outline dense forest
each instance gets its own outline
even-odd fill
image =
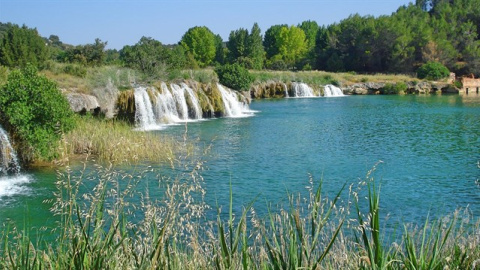
[[[391,15],[378,17],[353,15],[339,22],[326,26],[320,26],[314,21],[305,21],[297,25],[273,25],[263,33],[256,22],[250,30],[242,28],[230,32],[227,42],[203,25],[190,28],[176,45],[165,45],[151,37],[142,37],[136,44],[125,46],[120,50],[111,49],[105,50],[107,43],[97,38],[92,44],[74,46],[62,43],[57,35],[51,35],[47,38],[40,37],[35,29],[6,23],[0,23],[0,64],[7,67],[21,67],[30,62],[41,69],[50,61],[69,63],[76,63],[86,66],[96,66],[108,64],[115,64],[137,69],[153,77],[166,71],[205,67],[236,63],[248,69],[296,70],[323,70],[335,72],[350,71],[360,73],[397,73],[414,74],[421,65],[430,62],[438,62],[459,75],[474,74],[480,77],[480,0],[418,0],[414,3],[401,7]]]

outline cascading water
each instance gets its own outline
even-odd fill
[[[211,112],[215,110],[214,109],[208,97],[201,91],[197,93],[185,83],[168,85],[162,82],[161,87],[161,91],[153,90],[148,90],[144,87],[140,87],[136,88],[134,93],[136,110],[135,113],[135,120],[139,130],[146,130],[161,129],[166,125],[189,121],[197,121],[202,119],[203,115],[202,107],[197,96],[201,94]],[[231,117],[247,116],[250,111],[246,101],[243,102],[239,101],[239,96],[233,91],[218,84],[218,88],[221,95],[225,111],[224,116]]]
[[[229,117],[238,117],[245,116],[249,115],[245,113],[251,112],[249,109],[248,105],[245,104],[247,103],[242,103],[238,101],[238,98],[236,93],[229,89],[222,86],[223,85],[217,84],[218,90],[220,91],[225,109],[224,116]]]
[[[335,97],[346,96],[342,93],[344,92],[339,88],[333,85],[326,85],[324,88],[324,97]]]
[[[159,121],[166,124],[179,122],[181,121],[178,114],[177,107],[177,103],[171,93],[166,84],[162,82],[161,86],[162,92],[161,94],[157,93],[156,107],[156,116]]]
[[[5,131],[0,126],[0,157],[1,161],[0,168],[0,200],[5,196],[9,196],[20,193],[28,189],[22,185],[31,181],[31,179],[28,175],[20,174],[21,167],[20,167],[16,153],[11,145],[10,141]]]
[[[18,160],[18,158],[15,152],[5,131],[0,126],[0,149],[1,153],[0,154],[1,162],[0,169],[0,173],[6,174],[9,173],[14,173],[16,174],[20,172],[20,166]]]
[[[292,85],[294,97],[298,98],[315,97],[313,90],[311,87],[304,83],[301,83],[293,82]]]
[[[135,120],[139,128],[140,129],[145,130],[158,128],[153,110],[152,104],[149,96],[145,87],[138,87],[134,89],[135,105],[136,110],[135,113]]]
[[[282,83],[282,85],[284,89],[285,94],[285,98],[288,98],[289,97],[288,88],[286,84],[284,83]]]
[[[188,112],[188,105],[186,101],[184,88],[180,87],[180,86],[175,84],[171,84],[171,88],[173,96],[174,96],[177,103],[177,111],[179,116],[181,120],[188,120],[189,117]]]
[[[201,107],[199,103],[198,99],[193,90],[184,83],[182,83],[181,86],[187,94],[191,102],[193,111],[193,119],[195,119],[197,120],[202,118],[202,112]]]

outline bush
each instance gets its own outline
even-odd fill
[[[288,68],[287,64],[282,60],[275,60],[268,63],[267,64],[268,68],[272,69],[273,70],[287,70]]]
[[[395,84],[387,83],[383,89],[383,93],[386,94],[398,94],[406,91],[408,87],[405,82],[400,82]]]
[[[249,72],[248,70],[236,63],[234,64],[228,64],[215,68],[215,72],[217,73],[220,83],[230,88],[237,90],[248,90],[254,78]]]
[[[37,69],[30,65],[22,70],[15,70],[10,73],[6,84],[0,88],[0,112],[10,131],[14,133],[14,138],[18,140],[22,148],[20,152],[22,157],[23,161],[30,162],[33,158],[49,160],[55,157],[56,151],[56,144],[60,138],[62,133],[70,130],[74,127],[73,115],[68,102],[58,89],[55,83],[42,76],[37,75]]]
[[[68,74],[82,78],[85,78],[87,74],[87,69],[83,66],[76,64],[69,64],[64,67],[64,73]]]
[[[450,72],[444,65],[438,62],[429,62],[427,63],[422,65],[417,71],[417,77],[421,79],[434,80],[445,78],[449,76]]]

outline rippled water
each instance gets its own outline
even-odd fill
[[[332,197],[344,183],[353,184],[359,182],[373,166],[379,162],[374,177],[381,185],[381,202],[382,212],[398,220],[409,222],[420,222],[428,215],[446,215],[460,207],[469,207],[476,217],[480,216],[480,189],[474,182],[480,178],[480,170],[477,164],[480,160],[480,96],[355,96],[336,98],[290,99],[254,101],[251,105],[252,110],[258,111],[254,117],[244,118],[227,118],[188,124],[188,133],[191,138],[199,139],[199,146],[212,144],[212,152],[205,157],[207,169],[203,174],[207,193],[206,201],[211,205],[228,203],[229,186],[231,181],[237,209],[256,197],[256,211],[265,212],[267,203],[285,202],[287,192],[305,192],[310,173],[316,181],[323,178],[325,189]],[[53,172],[32,172],[33,181],[22,184],[30,192],[0,197],[0,220],[7,218],[19,219],[24,216],[24,209],[44,214],[30,220],[34,223],[39,222],[48,216],[47,206],[40,206],[43,200],[51,197],[54,176]],[[185,126],[173,126],[159,132],[181,137],[185,131]]]

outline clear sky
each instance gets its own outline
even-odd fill
[[[151,37],[165,44],[172,44],[177,43],[189,28],[195,26],[206,26],[227,41],[230,31],[245,27],[250,30],[254,22],[258,23],[263,33],[272,25],[281,24],[296,25],[306,20],[314,20],[320,25],[327,25],[337,22],[353,14],[380,16],[389,15],[397,10],[401,5],[408,5],[408,0],[279,0],[170,0],[51,0],[0,0],[0,22],[10,22],[21,25],[25,24],[29,27],[35,27],[43,37],[47,37],[53,34],[59,36],[62,42],[75,45],[91,43],[97,38],[108,42],[107,48],[121,49],[125,45],[133,45],[143,36]]]

